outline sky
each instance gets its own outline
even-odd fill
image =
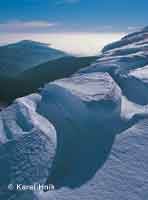
[[[50,43],[53,47],[79,54],[94,54],[106,44],[113,41],[117,40],[129,32],[133,32],[147,25],[148,12],[147,11],[148,4],[147,0],[76,0],[8,0],[1,0],[0,5],[0,45],[23,39],[32,39],[45,42]]]

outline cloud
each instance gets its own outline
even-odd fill
[[[106,29],[112,29],[114,27],[111,25],[105,25],[101,28]]]
[[[142,26],[129,26],[127,29],[130,31],[134,31],[138,30],[142,28]]]
[[[19,32],[35,30],[42,29],[46,29],[51,28],[57,26],[57,23],[53,22],[41,21],[26,21],[28,22],[20,21],[11,21],[4,23],[0,23],[0,31],[3,32]]]
[[[0,45],[17,42],[17,41],[22,40],[32,40],[50,44],[51,47],[70,53],[74,55],[87,56],[95,55],[98,54],[101,49],[107,44],[118,40],[126,34],[122,33],[85,33],[73,32],[65,33],[67,32],[63,33],[38,33],[40,34],[34,33],[13,33],[15,34],[9,33],[4,33],[0,34]]]

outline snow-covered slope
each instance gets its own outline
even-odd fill
[[[5,46],[1,46],[0,49],[0,75],[11,76],[17,75],[17,74],[42,63],[44,63],[50,60],[56,59],[62,57],[66,55],[64,52],[51,48],[46,44],[41,43],[27,40],[26,40],[13,44],[12,44]]]
[[[114,130],[110,131],[110,129],[114,127],[117,120],[119,119],[121,107],[121,94],[119,88],[108,74],[95,73],[93,74],[86,74],[81,76],[77,76],[67,79],[56,81],[46,86],[42,93],[42,100],[37,110],[42,115],[51,121],[58,133],[58,142],[59,142],[57,154],[52,176],[48,179],[58,186],[65,185],[71,187],[75,187],[81,185],[90,178],[104,161],[110,149],[115,136]],[[106,122],[109,127],[104,127]],[[97,154],[101,156],[96,157]]]
[[[146,66],[144,66],[144,67],[133,70],[131,70],[130,75],[131,75],[139,79],[144,83],[147,85],[148,83],[148,65]]]
[[[91,66],[81,71],[83,72],[102,71],[111,71],[117,69],[121,71],[122,72],[128,71],[136,68],[140,68],[144,66],[148,63],[148,30],[145,28],[138,32],[128,35],[124,37],[119,41],[108,45],[104,47],[103,51],[102,49],[102,54],[100,54],[100,59],[99,57],[98,62],[95,63]]]
[[[2,174],[6,174],[12,183],[17,183],[17,181],[30,184],[36,180],[39,184],[43,180],[47,180],[47,174],[49,177],[48,181],[53,184],[58,188],[64,186],[73,188],[82,185],[92,177],[105,161],[108,155],[113,143],[115,135],[114,127],[117,121],[120,117],[121,105],[121,92],[119,88],[110,76],[106,73],[95,73],[93,74],[77,75],[73,77],[57,81],[47,85],[46,86],[39,95],[34,94],[30,96],[21,98],[17,100],[12,105],[1,112],[1,148],[13,143],[10,150],[11,155],[10,162],[6,163],[2,160],[8,169],[10,168],[9,173],[3,168],[0,170]],[[56,145],[56,139],[55,132],[50,123],[51,122],[54,126],[57,134],[57,147],[56,156],[53,157]],[[41,175],[36,177],[36,171],[40,170],[41,165],[42,166]],[[54,157],[54,161],[51,171],[50,167]],[[29,158],[26,157],[26,151],[28,152]],[[47,147],[45,149],[41,147],[43,146]],[[33,176],[29,177],[31,172]],[[23,164],[23,168],[19,167]],[[21,171],[25,169],[25,173]],[[106,122],[108,125],[106,128]]]
[[[1,189],[9,183],[15,183],[23,181],[27,184],[37,182],[55,185],[55,191],[41,192],[10,193],[4,190],[2,200],[17,200],[82,200],[146,200],[148,195],[147,189],[148,187],[148,158],[147,154],[148,148],[148,87],[147,83],[148,47],[148,29],[146,28],[138,32],[128,35],[119,41],[109,45],[104,48],[97,62],[67,78],[55,81],[48,84],[41,90],[39,94],[33,94],[16,100],[12,105],[5,109],[0,114],[0,139],[1,143],[0,148],[0,175],[2,179],[0,187]],[[41,173],[36,177],[36,172],[42,168]],[[34,177],[29,177],[31,172]],[[25,156],[28,151],[29,157]],[[26,172],[22,171],[26,168]]]
[[[121,87],[122,91],[128,98],[130,100],[134,101],[134,102],[139,104],[144,105],[148,103],[148,99],[147,86],[148,86],[140,77],[133,75],[132,71],[135,71],[135,69],[139,69],[139,73],[147,64],[148,66],[148,29],[146,28],[145,28],[140,31],[126,36],[119,41],[108,45],[102,50],[102,53],[96,63],[95,63],[88,67],[81,70],[80,69],[80,73],[89,73],[101,71],[104,72],[109,72],[110,74],[119,85]]]
[[[48,199],[57,200],[102,200],[120,200],[118,199],[125,200],[143,200],[147,199],[148,193],[148,189],[147,191],[148,185],[148,158],[147,154],[148,148],[148,119],[141,121],[137,124],[128,129],[124,132],[117,136],[111,152],[107,160],[102,168],[98,170],[94,177],[89,181],[85,184],[76,189],[62,188],[59,191],[37,194],[39,200],[50,200]]]

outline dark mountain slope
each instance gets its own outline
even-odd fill
[[[32,68],[29,70],[27,70],[17,76],[13,77],[7,76],[1,76],[0,79],[0,96],[1,100],[7,101],[11,101],[11,100],[24,95],[34,92],[39,88],[43,86],[46,83],[57,79],[62,78],[69,76],[81,68],[85,67],[89,65],[97,59],[97,57],[72,57],[68,56],[59,59],[50,61],[48,62]]]
[[[64,52],[51,48],[46,44],[41,43],[27,40],[25,40],[17,43],[4,46],[1,46],[0,49],[0,74],[5,75],[15,76],[16,75],[23,71],[28,69],[32,67],[48,61],[62,57],[66,55]]]

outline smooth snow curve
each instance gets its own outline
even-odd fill
[[[115,141],[110,154],[107,160],[102,168],[98,170],[95,176],[89,181],[84,185],[80,187],[73,190],[72,189],[64,188],[54,192],[49,192],[45,193],[37,194],[38,200],[46,200],[50,199],[55,200],[70,200],[68,199],[77,200],[83,199],[88,200],[119,200],[117,199],[126,200],[143,200],[147,199],[148,191],[147,192],[148,184],[148,168],[147,170],[148,162],[148,158],[147,154],[148,148],[148,120],[146,119],[138,123],[119,135],[118,136]]]

